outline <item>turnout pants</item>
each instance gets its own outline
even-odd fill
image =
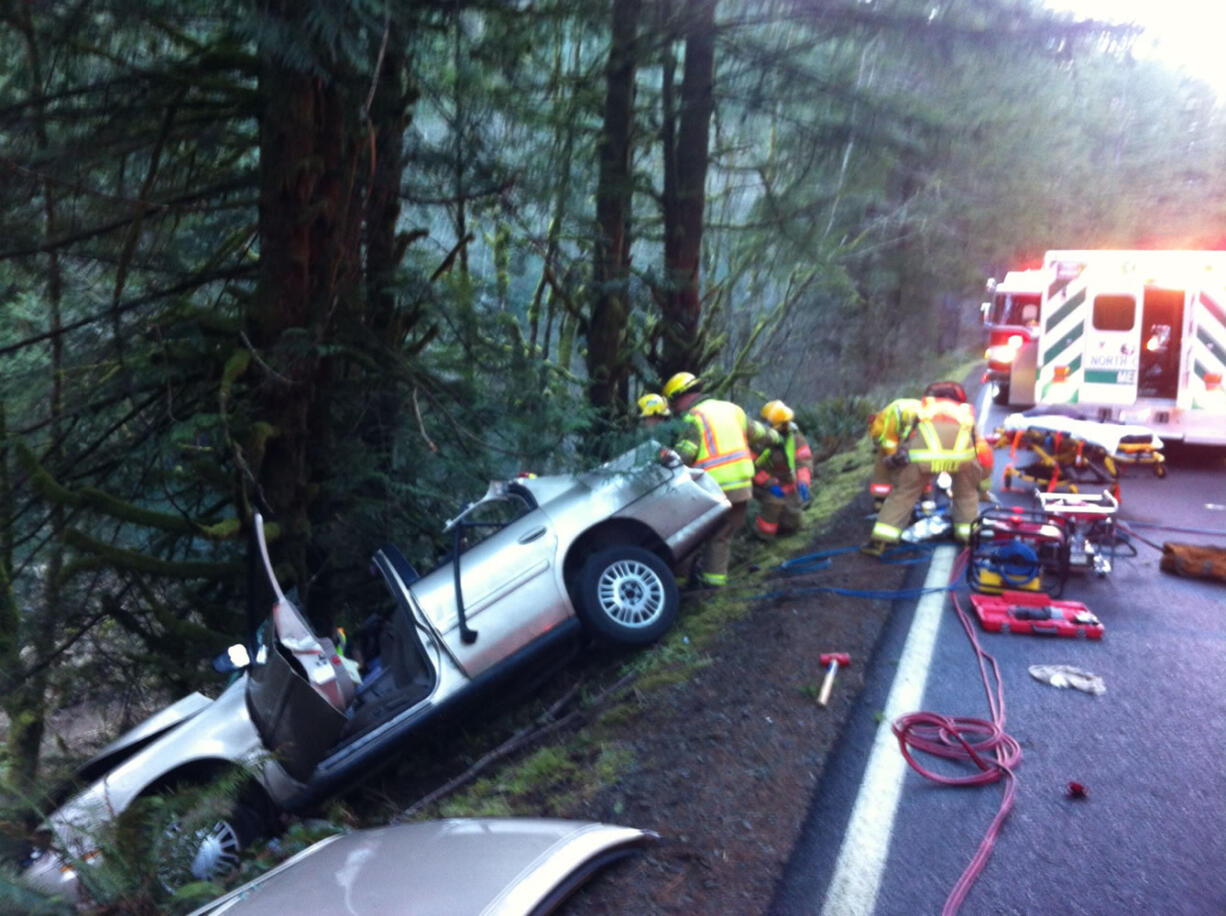
[[[874,463],[869,482],[869,491],[875,507],[885,500],[893,489],[895,473],[887,468],[884,463],[885,455],[878,449],[875,455]]]
[[[755,536],[763,540],[770,540],[780,533],[789,534],[800,529],[802,506],[797,487],[793,484],[790,490],[786,490],[783,497],[774,496],[766,486],[754,486],[753,497],[758,503],[758,514],[754,522],[753,529]]]
[[[934,473],[926,462],[912,462],[899,471],[893,488],[879,512],[871,534],[871,538],[895,544],[901,539],[902,532],[910,523],[914,506],[922,495],[926,484]],[[971,524],[978,515],[978,485],[981,478],[980,464],[972,458],[952,471],[952,516],[955,538],[963,544],[969,540]]]
[[[751,492],[749,486],[738,490],[726,491],[726,495],[732,504],[731,510],[727,513],[721,526],[704,545],[702,549],[702,559],[699,574],[702,585],[718,587],[727,584],[728,578],[727,574],[731,551],[731,543],[734,533],[742,527],[747,517]],[[676,570],[678,579],[683,580],[689,577],[693,560],[685,563]]]

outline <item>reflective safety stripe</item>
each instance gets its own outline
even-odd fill
[[[875,496],[887,496],[892,490],[892,484],[886,483],[871,483],[869,489],[870,493]]]
[[[756,486],[765,486],[772,476],[769,471],[761,470],[754,476],[753,481]]]
[[[925,399],[921,407],[921,415],[916,430],[924,440],[926,449],[909,449],[910,458],[914,462],[927,464],[932,472],[954,471],[966,463],[978,457],[973,441],[974,419],[968,405]],[[935,425],[936,420],[959,424],[953,448],[945,448]]]
[[[797,478],[798,482],[807,486],[811,483],[811,472],[809,468],[805,467],[802,467],[797,470]]]
[[[742,410],[729,401],[701,402],[689,411],[686,418],[696,423],[701,433],[702,450],[693,465],[708,472],[724,491],[729,491],[750,486],[754,473],[753,458],[746,441],[746,420]]]
[[[692,462],[698,454],[700,450],[698,445],[687,440],[682,440],[675,445],[674,449],[687,463]]]
[[[971,527],[971,523],[958,523],[954,525],[954,534],[957,541],[965,543],[969,541]]]
[[[880,522],[876,522],[872,528],[871,537],[877,540],[885,541],[892,544],[897,543],[901,540],[902,530],[897,527]]]
[[[777,522],[769,522],[758,516],[755,520],[756,527],[761,533],[773,536],[777,534],[779,526]]]
[[[716,574],[704,572],[700,574],[701,581],[708,586],[721,587],[727,584],[727,574]]]

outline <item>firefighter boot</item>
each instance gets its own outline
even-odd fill
[[[884,553],[891,545],[882,540],[871,538],[860,547],[860,552],[869,556],[881,557]]]

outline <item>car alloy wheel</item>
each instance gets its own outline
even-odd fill
[[[232,804],[229,813],[208,810],[212,805],[203,805],[178,817],[163,828],[158,851],[157,876],[163,888],[172,893],[190,881],[213,881],[235,870],[240,864],[240,853],[264,832],[260,812],[240,800]]]
[[[656,640],[672,626],[677,616],[679,597],[675,578],[665,562],[645,548],[622,545],[601,550],[587,559],[580,574],[578,612],[585,624],[598,636],[613,642],[630,645],[643,645]]]

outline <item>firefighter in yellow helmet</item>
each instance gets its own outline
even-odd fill
[[[802,509],[809,502],[812,467],[812,456],[809,444],[795,423],[793,410],[779,399],[765,404],[761,412],[762,419],[781,436],[782,444],[756,453],[753,495],[761,507],[753,525],[755,536],[769,541],[779,533],[787,534],[799,530]]]
[[[886,406],[885,413],[899,417],[897,430],[892,426],[879,442],[885,467],[897,474],[894,485],[878,514],[868,542],[861,548],[863,552],[877,556],[898,542],[931,475],[947,471],[952,477],[952,517],[955,539],[964,544],[969,538],[971,525],[978,513],[979,495],[990,485],[993,454],[989,444],[978,435],[973,407],[964,400],[957,400],[953,392],[940,389],[933,385],[921,400],[903,399]]]
[[[720,485],[732,506],[721,527],[704,546],[700,578],[702,584],[711,587],[721,587],[727,584],[727,574],[732,536],[744,523],[752,493],[753,463],[752,452],[783,444],[781,437],[767,426],[747,417],[743,409],[734,403],[713,398],[704,393],[702,380],[688,372],[678,372],[666,382],[662,392],[670,403],[672,413],[682,419],[682,428],[674,448],[686,464],[703,469]]]
[[[642,395],[637,402],[641,424],[648,428],[653,428],[672,416],[667,400],[660,394],[652,392]]]

